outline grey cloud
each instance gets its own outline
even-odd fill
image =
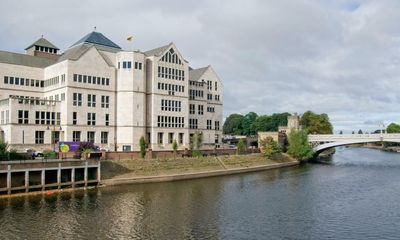
[[[375,129],[374,122],[400,122],[399,104],[400,80],[400,30],[397,25],[400,20],[400,2],[396,0],[339,0],[299,1],[251,0],[247,1],[231,0],[180,1],[144,0],[94,1],[62,1],[38,0],[21,3],[14,1],[7,2],[7,8],[0,8],[0,42],[2,50],[21,51],[42,34],[61,48],[65,49],[95,27],[125,49],[146,50],[173,41],[194,68],[212,64],[223,82],[225,89],[224,116],[236,112],[245,113],[253,111],[263,114],[270,114],[274,112],[302,112],[309,110],[328,113],[336,129]],[[133,44],[124,41],[127,36],[133,34],[135,38]]]

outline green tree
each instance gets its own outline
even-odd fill
[[[386,128],[387,133],[400,133],[400,125],[399,125],[395,123],[392,123],[388,125],[387,130]]]
[[[314,152],[308,142],[308,135],[306,131],[302,130],[300,131],[294,131],[289,133],[288,140],[289,145],[288,148],[287,153],[291,156],[299,160],[300,161],[305,161],[313,157]]]
[[[8,144],[8,143],[1,141],[0,142],[0,154],[6,154],[8,150],[9,145]]]
[[[174,138],[172,145],[172,149],[174,153],[175,154],[176,154],[178,147],[178,145],[175,139]]]
[[[363,131],[360,129],[359,128],[358,134],[363,134]]]
[[[250,112],[244,116],[242,120],[241,127],[242,125],[242,131],[243,135],[249,136],[251,135],[255,135],[256,133],[253,128],[253,124],[258,116],[257,114],[253,112]]]
[[[300,124],[309,132],[307,133],[316,134],[332,134],[333,132],[333,128],[331,123],[327,114],[315,114],[315,113],[311,111],[306,111],[302,116],[300,120]]]
[[[192,156],[194,157],[198,157],[202,156],[200,149],[201,149],[203,142],[203,136],[201,132],[195,132],[190,138],[189,147],[192,152]]]
[[[238,135],[242,135],[243,133],[242,122],[244,117],[242,115],[238,114],[231,114],[225,121],[223,127],[223,133],[225,134]]]
[[[266,115],[262,115],[256,118],[256,119],[253,124],[252,128],[255,133],[259,132],[260,131],[278,131],[279,126],[286,126],[287,124],[287,119],[290,114],[288,113],[275,113],[270,116]]]
[[[145,149],[146,147],[146,145],[144,137],[142,136],[139,141],[140,150],[140,154],[141,158],[144,158],[146,153]]]
[[[264,131],[270,131],[270,129],[272,129],[271,123],[270,116],[264,115],[260,115],[262,116],[257,117],[253,124],[253,129],[255,132]]]
[[[237,146],[237,153],[240,154],[244,154],[246,151],[246,146],[243,140],[244,139],[239,139]]]
[[[281,150],[277,142],[272,139],[274,138],[270,137],[267,137],[267,138],[260,140],[260,149],[263,154],[266,158],[271,158],[273,155],[281,152]]]
[[[271,128],[270,131],[278,131],[279,126],[287,126],[288,122],[288,116],[290,116],[290,114],[286,112],[284,113],[275,113],[271,115],[271,120],[270,118],[271,123],[270,124]]]
[[[342,129],[339,133],[340,134],[342,135],[343,133]]]

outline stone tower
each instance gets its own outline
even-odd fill
[[[300,118],[298,114],[296,113],[292,114],[294,115],[288,116],[288,121],[286,133],[289,134],[292,130],[297,131],[299,131],[301,129],[300,122]]]

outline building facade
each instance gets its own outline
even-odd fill
[[[139,149],[139,139],[143,136],[151,150],[171,150],[173,141],[177,142],[180,149],[188,148],[191,135],[199,132],[203,134],[203,148],[212,148],[219,147],[222,135],[223,87],[222,83],[211,66],[197,69],[192,69],[173,43],[145,52],[123,50],[116,44],[99,32],[91,32],[60,54],[58,48],[43,37],[25,49],[27,54],[0,51],[0,140],[8,142],[11,148],[21,151],[32,148],[37,150],[52,149],[57,150],[57,141],[90,141],[104,149],[114,151],[130,151]]]

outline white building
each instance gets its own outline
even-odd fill
[[[58,141],[90,141],[104,149],[123,151],[138,150],[140,137],[145,137],[149,147],[155,150],[171,150],[173,140],[177,141],[180,149],[189,148],[190,135],[198,131],[203,133],[204,148],[218,148],[222,135],[223,85],[211,66],[198,69],[192,69],[173,43],[145,52],[124,50],[99,32],[91,32],[59,55],[58,48],[43,37],[25,49],[27,54],[0,51],[0,140],[8,142],[13,149],[23,150],[28,148],[39,149],[53,149]]]

